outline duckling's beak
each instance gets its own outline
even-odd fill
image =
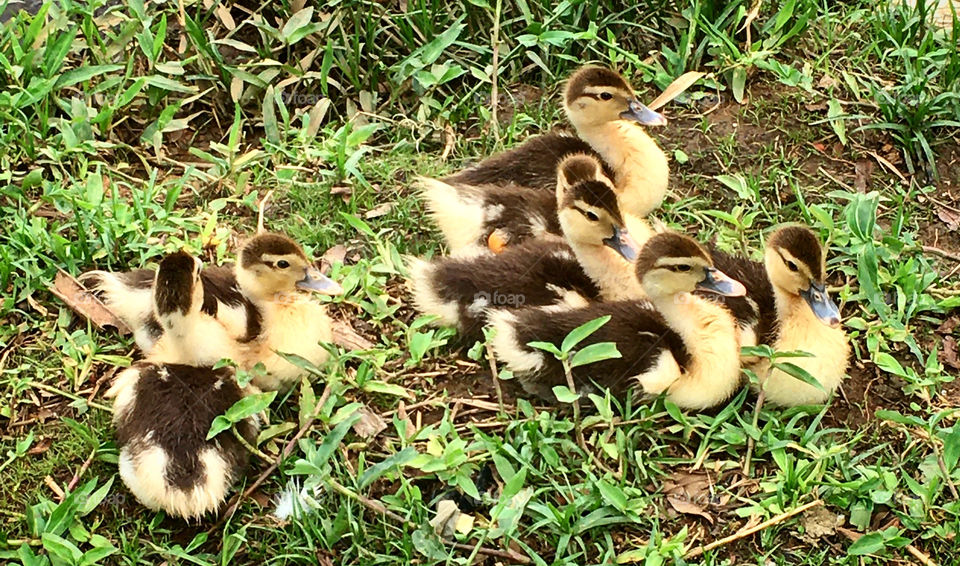
[[[304,290],[308,290],[327,295],[338,295],[344,292],[341,285],[335,281],[324,275],[316,268],[312,266],[305,267],[305,277],[296,283],[297,288]]]
[[[723,296],[738,297],[746,295],[746,289],[742,283],[731,278],[718,269],[711,267],[706,268],[705,277],[701,282],[696,285],[697,290],[715,293]]]
[[[841,315],[838,307],[830,298],[823,283],[812,283],[808,289],[799,293],[806,301],[815,315],[820,321],[829,326],[834,328],[839,326],[841,321]]]
[[[624,228],[618,226],[614,226],[614,233],[611,237],[603,239],[603,243],[616,251],[629,262],[635,261],[638,257],[640,246]]]
[[[628,110],[621,113],[620,116],[623,119],[635,121],[643,125],[652,126],[660,126],[668,124],[666,118],[661,114],[647,107],[635,98],[629,102]]]

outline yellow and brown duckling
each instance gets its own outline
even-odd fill
[[[557,170],[555,205],[559,210],[558,221],[567,242],[548,239],[532,240],[508,248],[498,255],[481,255],[474,257],[451,257],[415,262],[411,269],[411,284],[416,305],[421,312],[439,316],[439,324],[458,327],[461,333],[471,337],[479,337],[486,309],[556,304],[581,305],[592,299],[612,300],[642,296],[642,290],[634,274],[632,263],[639,249],[625,228],[614,190],[595,157],[576,153],[564,159]]]
[[[645,223],[634,223],[658,207],[667,190],[669,170],[666,155],[639,125],[663,125],[666,119],[639,102],[630,86],[621,75],[607,68],[587,65],[568,78],[564,94],[564,109],[578,136],[551,133],[534,137],[515,148],[488,158],[465,170],[443,179],[421,179],[420,186],[432,216],[442,231],[451,253],[467,253],[486,247],[492,234],[512,245],[541,231],[559,234],[559,227],[550,221],[555,215],[555,203],[548,199],[536,199],[523,189],[548,189],[553,187],[557,165],[569,154],[585,153],[593,155],[601,161],[606,175],[613,181],[627,225],[641,243],[651,234]],[[514,222],[534,227],[538,230],[511,229]],[[517,219],[512,210],[525,211],[530,217]]]
[[[806,226],[790,225],[776,230],[767,240],[763,264],[721,253],[713,254],[717,265],[743,282],[748,291],[747,297],[725,301],[747,330],[743,345],[768,344],[777,351],[805,351],[813,356],[786,359],[811,374],[823,386],[821,390],[777,369],[771,369],[767,360],[751,360],[747,363],[765,382],[766,399],[776,404],[788,406],[823,403],[839,387],[846,375],[850,351],[846,334],[840,326],[841,318],[839,310],[830,298],[826,288],[825,252],[816,234]]]
[[[263,233],[253,237],[241,247],[236,265],[208,267],[201,272],[203,286],[202,311],[220,322],[238,345],[230,356],[246,369],[264,362],[268,375],[256,377],[254,384],[265,389],[287,388],[298,380],[303,372],[275,352],[296,354],[316,365],[323,363],[329,354],[318,342],[329,342],[332,337],[331,323],[323,306],[301,291],[332,295],[342,292],[341,286],[319,272],[296,242],[281,234]],[[114,313],[133,330],[138,345],[149,356],[165,331],[154,313],[151,300],[154,274],[150,269],[118,273],[99,271],[89,272],[82,277]]]
[[[201,310],[203,292],[198,260],[185,253],[175,253],[161,260],[154,287],[155,311],[164,333],[153,356],[126,369],[118,375],[106,396],[114,398],[114,416],[119,452],[119,472],[122,480],[134,496],[148,508],[186,519],[198,518],[221,507],[231,487],[245,469],[249,451],[231,433],[223,433],[207,441],[206,436],[214,419],[255,388],[240,388],[231,367],[215,369],[209,364],[180,363],[185,359],[203,360],[209,351],[231,341],[225,329]],[[249,417],[235,425],[239,434],[249,443],[254,443],[260,423],[256,417]]]
[[[592,382],[618,393],[638,384],[646,395],[665,393],[668,399],[683,408],[702,409],[718,405],[730,397],[740,384],[740,363],[735,320],[724,306],[697,295],[693,291],[703,291],[724,296],[741,296],[746,292],[744,286],[715,268],[708,253],[691,238],[668,232],[653,236],[643,248],[637,261],[635,272],[650,300],[601,303],[568,310],[534,308],[490,313],[489,317],[494,330],[493,346],[497,359],[512,370],[528,393],[552,399],[551,387],[567,383],[562,366],[552,355],[527,345],[534,340],[560,344],[568,333],[584,323],[608,315],[612,318],[582,343],[580,347],[599,342],[614,342],[623,357],[574,368],[575,380],[584,385]]]

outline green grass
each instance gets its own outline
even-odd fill
[[[814,501],[843,518],[845,531],[812,536],[816,516],[804,513],[686,560],[690,564],[899,564],[921,552],[942,565],[958,561],[960,427],[956,425],[960,393],[945,341],[957,338],[959,237],[940,218],[960,205],[957,130],[960,108],[958,37],[931,27],[928,12],[895,3],[798,1],[763,7],[753,20],[750,1],[643,2],[626,10],[617,2],[414,1],[401,11],[389,3],[347,0],[294,17],[289,2],[231,11],[235,30],[197,4],[178,8],[115,7],[103,18],[91,7],[50,3],[38,17],[20,15],[0,29],[0,387],[0,475],[0,560],[25,564],[467,564],[479,548],[519,553],[537,564],[683,563],[683,554]],[[498,410],[488,367],[446,330],[430,328],[412,309],[403,284],[403,256],[444,252],[411,185],[415,176],[444,173],[559,122],[556,81],[587,59],[617,65],[648,100],[685,70],[713,72],[667,109],[672,124],[654,133],[673,160],[671,193],[658,217],[672,226],[758,257],[763,231],[780,222],[801,221],[816,227],[830,244],[829,268],[856,354],[844,392],[825,407],[755,410],[756,397],[745,389],[719,411],[687,415],[660,400],[581,398],[583,442],[577,442],[572,411],[518,400],[509,382],[505,410]],[[275,401],[269,418],[276,434],[257,447],[272,457],[280,452],[328,389],[314,425],[281,466],[227,522],[188,525],[141,508],[119,482],[109,413],[101,397],[115,369],[137,358],[132,342],[78,320],[47,289],[59,267],[70,273],[141,266],[184,246],[211,262],[232,258],[236,236],[256,228],[256,203],[273,190],[265,223],[300,240],[315,257],[342,243],[348,260],[332,272],[348,292],[330,307],[376,345],[367,353],[338,351],[313,383]],[[475,520],[472,531],[441,542],[430,525],[438,499],[452,495]],[[294,477],[310,495],[312,511],[286,524],[271,517],[272,499]],[[349,430],[360,406],[382,414],[387,428],[371,439]],[[543,88],[543,97],[515,107],[511,101],[527,85]],[[491,92],[494,75],[499,93],[501,125],[492,127]],[[860,192],[854,166],[873,163],[867,187]],[[265,465],[256,462],[239,489],[249,485]],[[445,129],[454,135],[452,151],[444,161]],[[904,180],[879,163],[875,154],[894,164]],[[396,516],[386,517],[368,507],[379,502]]]

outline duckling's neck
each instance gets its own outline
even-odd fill
[[[606,300],[625,300],[640,299],[646,296],[636,277],[633,264],[629,262],[615,251],[604,245],[594,245],[581,243],[571,240],[567,240],[574,254],[588,277],[596,283],[600,290],[601,296]]]
[[[598,152],[606,163],[615,173],[615,185],[618,190],[621,207],[627,212],[644,217],[659,206],[665,195],[669,179],[669,167],[666,156],[653,139],[640,127],[630,122],[620,120],[597,125],[577,126],[578,135]]]
[[[827,392],[834,391],[845,377],[850,353],[849,341],[841,327],[830,327],[822,323],[814,314],[807,303],[799,296],[775,287],[774,291],[778,325],[776,341],[773,345],[776,351],[805,351],[813,356],[807,357],[790,358],[790,362],[804,369],[818,380]],[[771,370],[768,364],[763,364],[758,374],[767,376],[766,387],[768,398],[779,404],[789,405],[824,402],[827,394],[778,370]]]

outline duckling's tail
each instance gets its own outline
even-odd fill
[[[458,187],[437,179],[422,177],[417,179],[416,186],[426,202],[431,216],[442,232],[451,254],[472,253],[483,239],[484,233],[484,211],[481,203],[470,202]]]
[[[503,363],[523,380],[523,374],[534,374],[544,368],[546,363],[545,353],[533,349],[518,339],[518,325],[521,319],[511,310],[489,309],[487,313],[487,319],[494,332],[491,344],[497,360]]]
[[[441,296],[439,287],[440,283],[437,279],[436,274],[437,265],[432,262],[418,258],[410,258],[407,263],[410,276],[408,283],[413,295],[415,307],[423,314],[439,316],[438,324],[445,326],[457,326],[460,321],[460,312],[456,300],[444,300]]]
[[[89,289],[129,328],[133,330],[137,344],[145,352],[149,352],[155,340],[146,329],[153,318],[153,308],[152,289],[153,273],[148,270],[141,270],[125,273],[117,273],[97,270],[83,273],[78,280]]]

